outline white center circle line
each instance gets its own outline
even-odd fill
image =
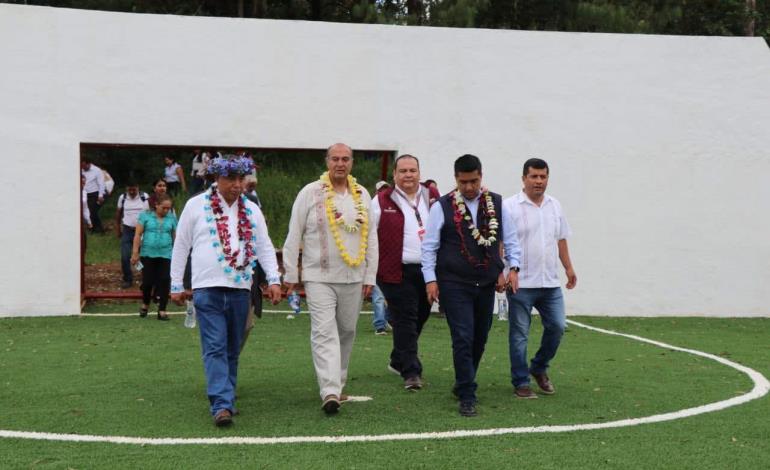
[[[625,427],[670,421],[721,410],[749,402],[767,395],[770,390],[770,382],[760,373],[750,368],[715,355],[696,350],[678,347],[665,343],[637,336],[591,326],[572,320],[566,320],[570,324],[596,332],[630,339],[663,348],[682,352],[710,359],[737,370],[747,375],[755,385],[750,392],[729,399],[671,412],[639,418],[632,418],[600,423],[481,429],[475,430],[367,435],[314,436],[258,437],[190,438],[154,438],[53,433],[22,431],[0,430],[0,437],[10,438],[70,442],[93,442],[142,445],[209,445],[213,444],[226,445],[244,445],[323,443],[369,442],[447,439],[466,437],[478,437],[533,433],[557,433]]]

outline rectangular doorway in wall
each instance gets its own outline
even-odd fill
[[[304,185],[316,179],[326,169],[324,161],[325,149],[302,149],[239,147],[214,145],[156,145],[97,143],[81,143],[81,169],[89,164],[101,170],[108,192],[100,199],[91,194],[85,206],[90,214],[92,229],[81,223],[81,296],[84,301],[136,301],[141,298],[140,286],[141,276],[131,265],[125,266],[120,253],[128,249],[130,258],[130,244],[124,234],[123,222],[133,222],[125,205],[128,184],[138,186],[139,199],[146,198],[150,201],[165,189],[172,198],[173,209],[178,216],[189,198],[204,189],[209,184],[196,177],[202,154],[210,156],[246,154],[255,161],[257,181],[256,189],[274,246],[280,251],[286,236],[291,209],[295,196]],[[389,177],[396,151],[387,149],[355,149],[354,177],[373,194],[376,182]],[[94,192],[93,182],[89,182],[86,192]],[[159,183],[166,179],[174,180],[169,184]]]

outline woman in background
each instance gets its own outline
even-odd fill
[[[143,266],[143,278],[141,288],[143,296],[142,305],[139,313],[140,317],[147,317],[150,302],[154,295],[158,297],[158,320],[165,321],[169,320],[166,310],[169,296],[170,284],[170,262],[177,221],[176,216],[171,212],[172,204],[171,198],[166,194],[160,194],[156,200],[155,209],[146,211],[140,214],[137,223],[132,252],[131,263],[136,264],[140,259]]]
[[[174,158],[170,156],[166,156],[164,159],[165,165],[163,178],[166,182],[168,187],[168,192],[173,196],[179,193],[180,187],[183,191],[187,191],[183,169],[180,164],[177,163]]]

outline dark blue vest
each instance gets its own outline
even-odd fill
[[[461,224],[467,250],[480,264],[485,258],[485,254],[490,257],[486,267],[473,265],[461,252],[461,239],[456,229],[452,204],[454,192],[450,192],[439,199],[444,214],[444,223],[440,233],[440,245],[437,255],[436,274],[438,281],[448,281],[466,283],[483,286],[495,283],[504,266],[500,254],[499,239],[502,235],[502,225],[501,216],[502,200],[501,196],[495,193],[491,193],[498,225],[498,230],[497,240],[489,247],[477,245],[464,220]],[[476,219],[478,227],[484,225],[486,221],[482,208],[483,198],[480,202]]]

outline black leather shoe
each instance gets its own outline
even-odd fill
[[[470,401],[462,401],[459,406],[459,414],[464,417],[472,417],[477,416],[477,412],[476,407],[474,402]]]

